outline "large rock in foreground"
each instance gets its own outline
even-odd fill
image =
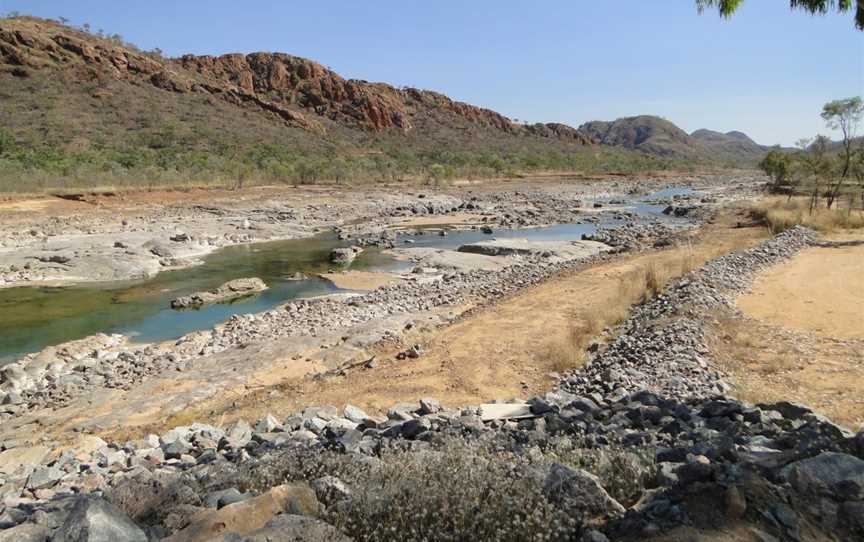
[[[589,523],[595,523],[605,518],[619,517],[625,513],[625,508],[607,493],[596,476],[580,469],[572,469],[560,464],[553,464],[549,469],[543,481],[543,492],[550,501],[565,507],[582,521]]]
[[[148,538],[142,530],[119,510],[111,504],[100,498],[84,497],[77,502],[56,536],[52,539],[56,542],[147,542]]]
[[[352,540],[341,533],[333,526],[311,517],[291,514],[282,514],[277,516],[260,529],[243,536],[233,533],[227,533],[216,538],[211,542],[348,542]]]
[[[246,296],[267,290],[267,286],[260,278],[243,278],[230,281],[215,289],[207,292],[199,292],[188,296],[184,296],[176,299],[171,302],[171,308],[186,308],[199,306],[207,304],[221,302]]]
[[[864,461],[851,455],[833,452],[826,452],[815,457],[802,460],[791,464],[783,469],[781,474],[799,493],[817,496],[826,496],[841,500],[864,500]]]
[[[213,540],[218,536],[233,533],[239,535],[246,535],[265,528],[274,517],[281,513],[310,516],[317,514],[319,510],[319,504],[313,490],[307,484],[286,484],[272,488],[266,493],[252,499],[228,505],[218,510],[208,510],[195,517],[190,525],[164,540],[168,542],[202,542]]]

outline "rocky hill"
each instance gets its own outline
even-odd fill
[[[442,94],[411,88],[398,89],[388,84],[346,79],[313,61],[280,53],[227,54],[218,57],[186,55],[179,59],[167,59],[133,50],[112,40],[97,37],[48,21],[29,18],[5,19],[0,27],[0,51],[4,71],[16,77],[26,77],[34,71],[77,68],[82,76],[105,77],[181,94],[192,93],[206,95],[234,105],[248,107],[312,132],[327,133],[327,126],[318,120],[323,117],[347,126],[373,132],[395,129],[408,133],[415,130],[420,117],[434,112],[442,123],[462,127],[479,127],[513,135],[533,135],[585,144],[591,142],[572,128],[560,125],[521,126],[495,111],[452,100]]]
[[[744,133],[735,131],[724,133],[702,129],[689,134],[668,120],[655,116],[643,115],[618,119],[610,122],[602,121],[593,121],[580,126],[578,131],[590,138],[603,144],[623,147],[662,157],[736,164],[752,164],[758,161],[769,149],[757,144]]]
[[[144,52],[116,37],[99,36],[52,21],[30,17],[0,18],[0,114],[5,119],[0,131],[0,191],[150,184],[347,180],[447,179],[453,177],[489,177],[535,171],[629,171],[678,167],[684,162],[721,162],[733,157],[731,153],[714,154],[672,124],[652,116],[588,124],[579,129],[559,123],[520,124],[493,110],[459,102],[437,92],[345,78],[314,61],[281,53],[261,53],[165,58],[158,52]]]
[[[751,160],[760,158],[768,151],[768,147],[763,146],[758,144],[745,134],[738,131],[732,131],[724,134],[719,132],[704,129],[692,132],[691,137],[699,142],[715,151],[731,157],[739,157],[743,160]]]

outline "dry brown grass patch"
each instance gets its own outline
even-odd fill
[[[647,302],[659,295],[670,281],[692,271],[701,261],[689,244],[675,253],[659,253],[641,265],[619,276],[617,296],[605,303],[591,305],[579,314],[573,316],[565,338],[550,342],[544,355],[553,371],[562,373],[579,366],[586,357],[586,350],[593,342],[604,337],[604,332],[613,328],[625,320],[634,305]]]
[[[809,198],[799,197],[790,198],[780,197],[770,197],[755,203],[751,206],[751,213],[753,217],[764,222],[772,234],[777,234],[797,225],[805,226],[824,233],[829,233],[839,230],[864,229],[864,210],[854,208],[850,205],[844,205],[838,200],[837,205],[829,209],[821,202],[811,211]]]

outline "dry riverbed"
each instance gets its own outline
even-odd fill
[[[226,403],[217,398],[230,398],[231,409],[254,392],[278,393],[309,375],[333,370],[377,356],[377,367],[387,367],[395,353],[388,349],[408,347],[418,330],[432,330],[460,318],[466,311],[541,283],[551,276],[615,257],[600,255],[606,245],[594,242],[573,243],[557,242],[534,249],[496,254],[437,250],[436,259],[424,259],[419,247],[410,259],[415,265],[414,273],[381,276],[336,273],[326,277],[345,288],[372,291],[360,298],[344,295],[319,301],[296,301],[258,315],[238,316],[219,326],[162,343],[138,346],[113,337],[93,338],[74,348],[49,349],[24,361],[5,378],[4,392],[11,398],[0,414],[7,422],[0,437],[12,447],[35,441],[68,440],[76,431],[103,434],[120,427],[146,426],[203,411],[223,413]],[[520,184],[399,193],[377,189],[361,195],[331,194],[318,189],[276,190],[257,189],[244,194],[215,194],[212,199],[180,198],[143,210],[135,199],[76,204],[94,206],[93,212],[50,217],[12,213],[3,240],[5,250],[26,261],[59,239],[96,247],[72,256],[93,263],[104,239],[129,234],[159,237],[159,242],[199,247],[202,233],[223,235],[216,245],[294,235],[340,224],[341,235],[356,243],[380,242],[394,228],[419,220],[425,224],[479,217],[488,228],[527,227],[558,222],[595,220],[599,208],[619,216],[620,194],[660,190],[656,182],[637,179],[598,185],[582,182],[535,186]],[[528,358],[521,368],[513,355],[538,346],[529,341],[535,327],[515,324],[508,334],[528,341],[508,355],[492,345],[484,347],[513,366],[483,385],[469,374],[479,359],[470,349],[455,354],[464,370],[443,378],[464,401],[539,388],[562,363],[549,354],[554,344],[541,345],[547,361]],[[406,364],[399,379],[371,376],[352,398],[368,392],[370,405],[421,387],[424,378]],[[753,192],[754,180],[710,177],[665,181],[665,185],[694,186],[711,195],[709,200],[734,199]],[[633,224],[601,239],[617,248],[646,246],[678,235],[667,227],[650,228],[631,220]],[[427,363],[446,368],[443,350],[437,350],[432,341]],[[404,390],[373,392],[374,383],[384,381],[382,391],[397,381],[409,383]],[[596,299],[580,287],[574,296],[587,295],[582,307]],[[37,267],[26,277],[31,283],[42,280]],[[528,320],[539,305],[519,308]],[[324,392],[301,390],[293,400]],[[477,258],[496,262],[492,269],[477,264]],[[596,208],[587,195],[606,197]],[[690,199],[677,204],[699,207],[700,202]],[[550,300],[568,291],[569,285],[560,292],[550,291]],[[440,379],[432,373],[427,382]],[[482,320],[477,325],[497,325]],[[502,388],[493,381],[508,382]]]

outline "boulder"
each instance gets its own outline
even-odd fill
[[[148,538],[144,531],[118,509],[104,499],[91,497],[83,497],[76,502],[62,526],[52,540],[56,542],[147,542]]]
[[[421,398],[419,402],[420,402],[420,413],[423,415],[433,414],[439,412],[441,409],[441,405],[439,401],[433,398]]]
[[[343,416],[347,419],[357,424],[365,423],[363,422],[369,418],[366,412],[359,408],[353,405],[348,404],[344,407],[343,412]]]
[[[255,426],[255,431],[259,433],[266,433],[279,432],[284,430],[282,424],[271,414],[269,414],[257,422]]]
[[[246,420],[240,419],[229,427],[225,435],[221,440],[220,444],[222,447],[239,448],[246,446],[252,439],[252,429]]]
[[[832,497],[838,500],[864,500],[864,460],[847,454],[832,452],[826,452],[817,456],[792,463],[781,471],[781,476],[793,486],[798,492],[808,495],[818,495]]]
[[[259,278],[243,278],[230,281],[212,290],[205,292],[200,292],[174,299],[171,303],[171,308],[188,308],[213,303],[222,302],[247,296],[267,290],[268,286]]]
[[[251,499],[227,505],[218,510],[207,509],[196,515],[188,526],[166,538],[164,542],[204,542],[228,533],[235,533],[239,535],[247,535],[265,527],[276,515],[285,512],[290,514],[313,515],[318,513],[319,504],[313,490],[307,484],[286,484],[272,488],[266,493]]]
[[[46,526],[32,523],[24,523],[13,527],[0,530],[0,542],[46,542],[49,540],[50,532]]]
[[[351,542],[351,539],[342,534],[338,529],[322,521],[307,516],[288,514],[283,514],[277,516],[260,529],[243,536],[236,533],[227,533],[215,538],[212,542]]]
[[[43,489],[52,487],[63,477],[65,473],[55,466],[49,467],[41,466],[36,468],[27,480],[26,487],[31,490]]]
[[[582,521],[592,523],[603,518],[619,516],[624,514],[625,508],[607,493],[596,476],[580,469],[572,469],[560,464],[553,464],[549,469],[543,481],[543,493],[550,501],[560,505],[567,509]]]
[[[335,264],[343,265],[347,265],[353,262],[363,251],[362,247],[352,246],[351,247],[335,248],[330,252],[330,261]]]

